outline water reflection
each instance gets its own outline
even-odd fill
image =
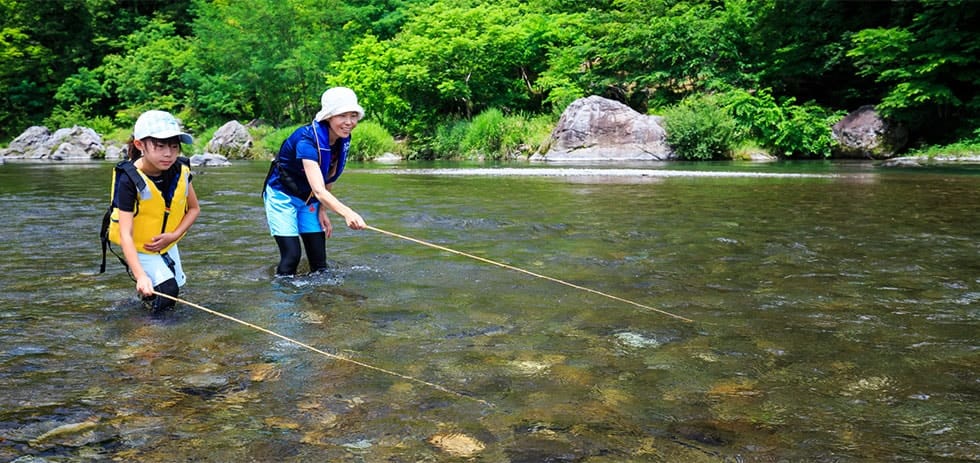
[[[185,305],[160,318],[142,311],[121,268],[99,277],[96,231],[107,193],[105,182],[87,183],[84,178],[108,178],[110,165],[0,166],[0,195],[6,204],[48,204],[55,190],[59,208],[7,207],[0,214],[6,225],[0,251],[0,460],[406,461],[976,461],[980,456],[975,412],[980,275],[977,264],[979,179],[974,173],[879,171],[862,164],[809,166],[797,172],[811,176],[676,176],[631,180],[627,176],[494,177],[360,169],[347,173],[343,192],[373,225],[622,297],[696,320],[691,324],[620,302],[377,233],[339,229],[328,243],[329,272],[283,280],[272,277],[276,249],[266,231],[258,191],[265,163],[202,171],[194,177],[204,213],[185,242],[190,283],[180,297],[346,358],[442,386],[467,397],[323,355]],[[776,164],[751,168],[757,172],[794,173]]]

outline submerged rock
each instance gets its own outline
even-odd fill
[[[467,458],[474,456],[486,448],[484,443],[473,437],[459,433],[445,433],[434,435],[428,439],[429,443],[443,451],[453,456]]]
[[[208,153],[196,154],[190,157],[189,159],[191,166],[195,167],[206,166],[230,166],[231,162],[224,156],[218,154]]]
[[[98,418],[91,418],[84,421],[75,423],[71,423],[60,425],[42,434],[31,441],[30,444],[35,447],[41,445],[47,441],[57,439],[61,439],[73,437],[77,437],[96,428],[98,424]]]

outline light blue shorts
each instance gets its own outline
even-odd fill
[[[270,231],[272,236],[298,236],[302,233],[320,232],[324,231],[318,219],[318,214],[320,205],[317,200],[308,205],[302,200],[275,189],[271,188],[267,185],[263,195],[265,210]]]
[[[174,271],[171,270],[163,256],[159,254],[150,254],[138,252],[138,259],[144,271],[149,277],[154,287],[172,278],[176,280],[178,286],[181,287],[186,283],[186,276],[183,271],[179,251],[176,244],[167,251],[167,255],[171,258],[174,263]]]

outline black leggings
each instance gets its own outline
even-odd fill
[[[171,309],[175,306],[175,302],[171,299],[155,295],[143,299],[145,304],[155,313],[163,312]],[[174,297],[179,297],[179,287],[174,277],[154,286],[154,291]]]
[[[326,253],[325,249],[326,237],[324,232],[314,232],[312,233],[301,233],[300,237],[292,236],[274,236],[280,252],[280,261],[276,269],[276,275],[295,275],[301,256],[300,242],[302,237],[302,244],[306,251],[311,273],[326,269]]]
[[[169,298],[154,295],[144,299],[144,302],[156,313],[167,311],[175,306],[175,301]],[[175,278],[170,278],[155,286],[154,289],[157,293],[165,294],[175,298],[179,296],[179,287]],[[161,255],[161,257],[167,265],[172,273],[176,275],[175,262],[166,252]]]

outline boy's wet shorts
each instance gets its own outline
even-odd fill
[[[144,271],[149,277],[154,287],[173,277],[176,281],[178,286],[183,286],[186,282],[186,276],[182,269],[181,261],[178,246],[175,245],[168,250],[166,254],[173,264],[173,271],[170,267],[170,264],[164,256],[159,254],[153,254],[137,253],[139,261]]]
[[[311,204],[307,204],[302,200],[272,188],[267,185],[263,194],[266,216],[271,235],[276,236],[298,236],[302,233],[319,232],[324,231],[318,219],[319,203],[315,201]]]

